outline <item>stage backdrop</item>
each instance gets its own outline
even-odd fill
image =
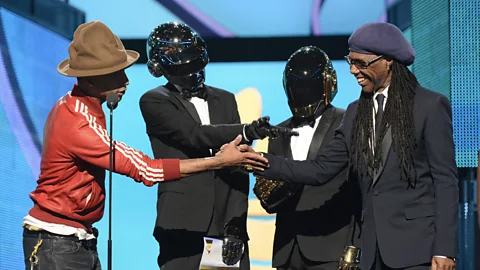
[[[69,3],[82,11],[86,12],[87,21],[96,20],[101,20],[111,27],[114,32],[122,38],[144,38],[154,27],[163,22],[170,21],[181,21],[190,25],[203,36],[226,37],[259,37],[282,36],[335,35],[348,35],[359,26],[370,21],[386,21],[385,12],[387,4],[394,0],[365,0],[361,1],[341,0],[301,0],[297,1],[287,0],[250,0],[236,1],[214,0],[124,0],[120,1],[110,0],[70,0]]]
[[[0,7],[0,269],[13,270],[24,268],[22,245],[22,220],[32,205],[28,195],[35,187],[39,169],[43,125],[52,106],[60,96],[64,94],[74,81],[58,75],[55,66],[63,59],[68,56],[67,48],[69,41],[39,26]]]
[[[31,22],[5,10],[0,9],[0,129],[0,255],[0,269],[22,269],[24,259],[22,249],[21,226],[22,220],[32,205],[28,195],[35,187],[39,169],[43,125],[51,108],[60,97],[70,90],[75,80],[61,76],[56,71],[57,64],[66,57],[69,41]],[[113,269],[156,269],[157,244],[152,235],[156,211],[156,187],[149,188],[120,175],[114,175],[113,200]],[[206,69],[207,83],[230,91],[236,94],[243,123],[248,122],[262,115],[270,115],[272,123],[278,123],[289,117],[290,113],[281,83],[284,62],[251,62],[247,63],[210,63]],[[151,76],[144,65],[136,65],[127,70],[131,83],[126,95],[115,112],[114,138],[151,155],[151,150],[138,104],[140,96],[146,91],[164,83],[164,79],[156,79]],[[274,226],[274,216],[267,216],[251,193],[250,197],[249,226],[252,269],[269,269]],[[358,97],[360,90],[345,61],[333,61],[338,74],[339,93],[332,104],[344,108]],[[100,229],[99,246],[100,257],[106,268],[108,222],[106,218],[95,225]],[[267,150],[265,140],[255,144],[256,149]]]

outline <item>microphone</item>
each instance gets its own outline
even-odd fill
[[[118,105],[119,99],[117,94],[112,92],[111,92],[106,96],[107,106],[110,110],[114,110]]]
[[[114,169],[114,165],[113,163],[114,159],[113,144],[113,110],[118,106],[119,98],[116,93],[111,92],[106,96],[107,106],[110,110],[110,157],[109,180],[109,192],[108,196],[109,200],[109,211],[108,232],[108,258],[107,269],[110,270],[112,269],[112,241],[111,237],[112,229],[112,173]]]

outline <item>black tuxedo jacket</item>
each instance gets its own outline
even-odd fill
[[[214,151],[232,140],[243,131],[236,103],[235,96],[227,91],[206,85],[208,107],[211,125],[203,126],[193,104],[183,98],[173,85],[168,84],[146,92],[140,99],[140,107],[146,126],[155,158],[177,158],[184,159],[206,157],[211,156],[210,149]],[[233,221],[245,230],[248,204],[249,179],[247,174],[225,170],[203,172],[179,180],[158,184],[157,216],[156,227],[165,230],[181,230],[201,232],[214,236],[223,234],[223,228],[225,223]],[[238,124],[233,126],[215,124]],[[212,215],[214,217],[211,225]]]
[[[389,130],[383,142],[383,163],[378,173],[369,176],[364,164],[352,177],[357,177],[361,187],[363,200],[361,242],[363,252],[361,269],[370,269],[376,253],[376,242],[385,264],[393,268],[402,268],[430,262],[434,255],[457,256],[458,198],[458,180],[453,137],[451,104],[445,96],[418,86],[416,90],[413,109],[415,133],[417,147],[413,154],[414,163],[417,173],[417,179],[411,179],[412,186],[405,180],[401,181],[397,155],[391,148],[392,135]],[[270,164],[270,168],[259,174],[271,179],[276,179],[313,185],[321,185],[329,181],[347,166],[351,145],[351,133],[356,110],[357,102],[353,102],[348,106],[343,120],[331,142],[317,156],[314,160],[300,162],[266,154]]]
[[[346,182],[346,169],[336,175],[332,180],[321,187],[304,185],[300,192],[289,200],[284,202],[276,217],[276,228],[274,241],[272,267],[280,267],[286,263],[292,250],[295,238],[302,253],[308,260],[322,262],[338,262],[345,246],[349,244],[354,233],[353,226],[353,220],[355,212],[359,213],[361,209],[361,199],[357,181]],[[307,156],[307,160],[313,160],[321,149],[325,148],[333,137],[336,129],[340,124],[345,111],[328,105],[320,120],[312,138]],[[280,137],[276,139],[269,139],[268,153],[281,156],[292,159],[292,154],[290,144],[290,138]],[[293,128],[295,127],[291,118],[278,125]]]

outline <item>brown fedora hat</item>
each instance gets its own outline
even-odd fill
[[[64,60],[58,65],[57,69],[60,74],[71,77],[82,77],[103,75],[112,73],[126,68],[134,64],[139,59],[139,53],[135,51],[125,49],[121,41],[106,25],[99,21],[95,21],[81,24],[75,32],[73,40],[69,46],[69,58]]]

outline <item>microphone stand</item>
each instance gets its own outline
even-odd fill
[[[108,198],[109,210],[108,208],[109,215],[108,220],[109,218],[108,231],[108,256],[107,269],[110,270],[112,269],[112,236],[111,238],[112,232],[112,185],[113,157],[113,107],[110,107],[110,157],[109,184],[109,191]]]
[[[119,100],[117,94],[113,93],[109,93],[106,98],[107,106],[110,110],[110,130],[109,134],[110,140],[110,151],[109,180],[108,203],[109,207],[108,212],[109,212],[108,223],[108,256],[107,269],[110,270],[112,269],[112,210],[112,181],[114,166],[113,138],[113,111],[117,106]]]

